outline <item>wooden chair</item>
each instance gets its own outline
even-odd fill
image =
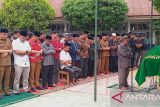
[[[69,73],[65,71],[59,71],[59,75],[58,78],[59,76],[59,81],[61,81],[67,83],[68,86],[70,84]]]

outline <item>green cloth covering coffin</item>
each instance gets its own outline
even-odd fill
[[[156,46],[158,47],[155,47],[146,54],[144,58],[141,62],[137,73],[136,76],[136,78],[135,78],[139,86],[140,86],[145,82],[146,78],[146,77],[153,76],[160,76],[160,46]]]

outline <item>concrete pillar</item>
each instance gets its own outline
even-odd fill
[[[155,44],[156,44],[156,35],[154,30],[153,32],[153,36],[152,43]]]
[[[64,25],[64,31],[65,33],[68,29],[67,28],[67,22],[65,20]]]
[[[131,28],[130,24],[131,25],[130,21],[129,20],[128,23],[128,28],[127,26],[128,34],[131,30],[130,26]]]

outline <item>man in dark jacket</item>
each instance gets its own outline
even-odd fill
[[[73,40],[69,42],[71,44],[69,52],[72,59],[72,65],[78,67],[80,67],[80,58],[79,54],[80,50],[80,47],[78,43],[79,35],[77,34],[73,34]]]

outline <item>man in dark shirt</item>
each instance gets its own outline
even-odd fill
[[[131,68],[134,68],[134,64],[135,52],[135,34],[130,34],[129,46],[131,47],[131,50],[133,54],[133,57],[131,59]]]
[[[141,39],[141,36],[139,35],[137,35],[135,39],[135,53],[134,66],[137,67],[138,67],[141,59],[142,59],[143,55],[141,54],[143,54],[144,44],[145,46],[144,41],[145,40]]]
[[[110,51],[109,64],[109,69],[110,73],[113,73],[118,72],[118,65],[117,61],[118,63],[117,49],[118,46],[116,40],[116,34],[114,33],[112,33],[112,35],[109,41]]]

